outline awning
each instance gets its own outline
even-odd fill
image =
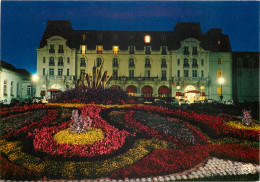
[[[181,92],[176,92],[176,96],[181,96]]]
[[[134,86],[131,85],[127,87],[126,90],[127,93],[137,93],[137,88]]]
[[[166,94],[170,93],[170,91],[168,87],[166,86],[161,86],[158,91],[159,94]]]
[[[202,93],[199,91],[195,90],[191,90],[186,92],[184,93]]]
[[[53,92],[59,92],[61,90],[55,89],[49,89],[46,91]]]
[[[153,88],[149,86],[146,86],[142,88],[142,93],[153,93]]]
[[[43,96],[45,96],[45,94],[46,96],[45,91],[41,91],[40,95]]]
[[[205,92],[202,92],[202,96],[205,96]]]

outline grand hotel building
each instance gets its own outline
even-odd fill
[[[75,80],[87,73],[91,74],[94,63],[98,68],[103,60],[104,61],[103,70],[108,71],[108,74],[112,74],[112,78],[107,87],[117,86],[126,91],[130,94],[138,96],[167,96],[183,98],[191,102],[204,98],[219,100],[221,93],[224,97],[223,100],[232,99],[232,53],[228,35],[223,34],[220,28],[212,28],[203,34],[201,30],[200,23],[188,22],[178,22],[173,31],[117,31],[95,30],[73,30],[70,21],[60,21],[48,20],[46,29],[42,37],[37,53],[37,73],[40,77],[36,89],[36,96],[47,96],[48,99],[51,93],[59,90],[63,91],[67,89],[75,87]],[[223,77],[225,81],[222,86],[218,82],[219,77]]]

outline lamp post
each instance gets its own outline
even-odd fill
[[[39,80],[39,76],[37,74],[33,74],[35,75],[32,75],[32,80],[34,84],[35,82],[35,86],[34,97],[36,97],[36,84],[37,86],[36,82]]]
[[[223,77],[220,77],[218,80],[219,84],[221,84],[221,95],[220,97],[221,103],[223,98],[222,91],[222,85],[224,82],[225,81]]]
[[[202,90],[206,89],[205,88],[203,85],[201,87],[200,85],[201,93],[201,100],[205,100],[203,98]]]

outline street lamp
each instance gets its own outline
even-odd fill
[[[203,98],[202,90],[206,89],[205,88],[203,85],[201,87],[200,85],[201,93],[201,100],[205,100]]]
[[[218,80],[219,84],[221,84],[221,95],[220,97],[221,103],[223,98],[222,91],[222,85],[224,82],[225,81],[223,77],[220,77]]]
[[[34,97],[36,96],[36,83],[39,79],[39,76],[37,74],[33,74],[35,75],[32,75],[32,80],[34,84],[35,82],[35,86]]]

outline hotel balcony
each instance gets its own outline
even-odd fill
[[[189,68],[189,64],[184,64],[183,67],[185,68]]]
[[[55,50],[54,49],[50,49],[49,52],[50,53],[55,53]]]

